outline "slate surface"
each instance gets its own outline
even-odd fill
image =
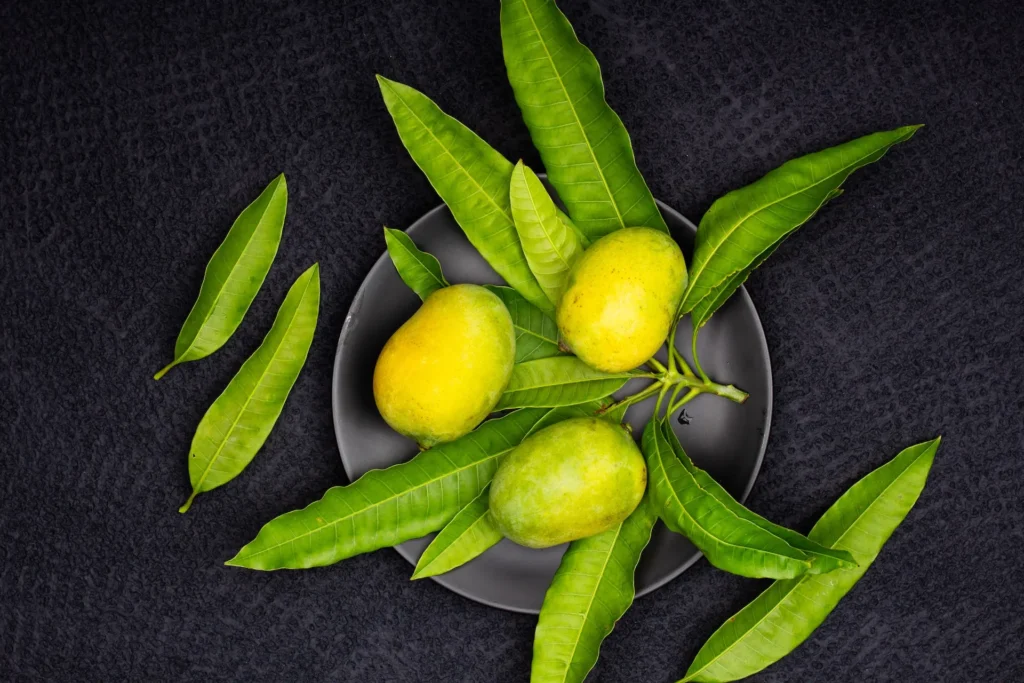
[[[511,157],[540,167],[504,78],[496,2],[343,2],[203,3],[174,0],[165,3],[11,2],[0,4],[0,674],[3,680],[153,680],[526,681],[535,618],[488,609],[427,582],[411,584],[409,565],[390,549],[302,573],[256,574],[221,566],[270,517],[309,502],[343,477],[330,422],[330,373],[336,340],[355,289],[383,248],[380,225],[405,226],[439,201],[400,145],[375,87],[375,71],[420,87]],[[782,247],[748,284],[761,313],[774,363],[776,400],[771,446],[749,503],[771,519],[805,530],[838,493],[903,447],[941,432],[945,438],[927,490],[872,570],[811,640],[756,681],[1024,681],[1024,502],[1019,492],[1024,475],[1024,292],[1017,275],[1024,257],[1024,21],[1014,2],[644,2],[567,2],[564,8],[603,66],[610,100],[632,133],[638,161],[656,195],[696,220],[718,195],[756,179],[788,158],[872,131],[920,121],[929,124],[916,138],[848,182],[846,194]],[[315,259],[322,264],[323,302],[319,331],[306,369],[264,450],[244,475],[180,516],[175,511],[188,494],[185,455],[199,417],[266,331],[289,283]],[[284,242],[265,286],[235,337],[218,354],[153,382],[197,293],[205,263],[237,213],[281,170],[288,175],[291,199]],[[764,587],[700,564],[635,605],[606,643],[592,681],[675,681],[712,630]]]

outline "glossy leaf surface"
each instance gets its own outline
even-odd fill
[[[570,414],[561,409],[534,409],[516,411],[500,418],[487,421],[468,435],[419,453],[410,460],[382,470],[372,470],[348,486],[333,487],[319,500],[302,509],[284,514],[265,524],[255,539],[245,546],[226,564],[260,570],[295,569],[329,565],[349,557],[424,536],[443,527],[490,482],[500,459],[530,433]],[[583,406],[578,410],[593,410],[596,406]]]
[[[501,540],[503,535],[492,522],[489,511],[488,500],[490,484],[476,498],[460,511],[436,536],[420,557],[412,576],[413,580],[442,574],[462,565],[478,556]]]
[[[786,237],[812,217],[824,203],[836,195],[840,185],[856,170],[881,158],[894,145],[909,139],[920,126],[907,126],[890,131],[876,133],[818,152],[789,161],[752,184],[729,193],[715,202],[702,219],[697,233],[689,287],[680,309],[681,313],[692,312],[695,329],[701,327],[743,282],[778,246]]]
[[[385,227],[384,230],[387,249],[390,257],[401,279],[423,300],[436,290],[449,285],[442,273],[440,264],[434,256],[419,249],[405,232]]]
[[[551,303],[556,306],[564,289],[571,267],[584,249],[579,236],[559,213],[553,201],[541,181],[534,172],[519,161],[513,171],[510,189],[511,208],[516,227],[528,264]]]
[[[634,573],[641,554],[650,539],[656,515],[647,495],[635,511],[619,525],[600,534],[572,542],[564,555],[544,599],[535,633],[531,678],[531,683],[581,683],[597,661],[601,644],[632,603],[635,595]]]
[[[727,572],[753,578],[791,578],[811,571],[811,562],[807,555],[762,525],[754,523],[701,488],[690,472],[676,456],[675,449],[663,430],[660,421],[652,419],[643,432],[643,451],[648,463],[649,488],[658,513],[670,529],[687,537],[703,552],[711,564]]]
[[[471,130],[445,113],[430,99],[411,87],[377,76],[381,92],[404,145],[439,195],[445,202],[472,244],[502,278],[533,304],[548,312],[554,309],[528,266],[511,214],[509,190],[513,165]]]
[[[524,407],[546,407],[574,405],[609,396],[620,388],[634,375],[630,373],[606,373],[593,369],[575,356],[560,356],[529,361],[515,365],[510,379],[496,409]]]
[[[815,543],[799,533],[771,522],[751,511],[736,500],[716,481],[705,471],[697,467],[685,452],[667,421],[661,423],[662,433],[679,461],[687,469],[695,484],[738,518],[745,520],[776,536],[806,555],[812,564],[808,573],[816,574],[826,572],[841,568],[852,568],[858,565],[850,553],[842,550],[831,549]]]
[[[790,653],[812,633],[865,573],[889,538],[910,511],[923,490],[940,441],[936,439],[906,449],[888,463],[872,472],[855,484],[828,509],[809,534],[810,539],[825,546],[850,552],[859,563],[859,567],[776,582],[717,630],[700,650],[683,680],[713,682],[738,680],[756,673]]]
[[[666,224],[636,164],[628,133],[617,115],[606,102],[600,68],[593,54],[578,39],[568,20],[551,0],[503,0],[501,4],[501,29],[503,52],[510,83],[534,144],[540,153],[549,178],[573,221],[589,238],[594,239],[624,227],[646,226],[667,231]]]
[[[237,476],[253,459],[269,435],[304,364],[314,336],[318,315],[320,296],[319,266],[315,264],[298,278],[289,290],[268,333],[259,347],[245,362],[203,417],[194,436],[188,461],[190,478],[193,490],[180,512],[186,512],[196,495],[223,485]]]
[[[158,372],[153,379],[159,379],[176,365],[206,357],[220,348],[237,328],[258,292],[274,260],[280,243],[287,207],[287,186],[283,174],[275,178],[260,195],[239,215],[207,265],[199,295],[182,328],[176,341],[173,361]]]
[[[554,319],[529,302],[513,289],[505,286],[486,285],[485,287],[501,298],[510,314],[516,334],[516,363],[522,363],[531,360],[563,355],[558,346],[558,330]]]

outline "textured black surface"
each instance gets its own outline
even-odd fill
[[[539,166],[502,71],[496,3],[372,2],[184,3],[4,2],[0,9],[0,678],[8,680],[526,681],[535,619],[479,606],[430,582],[409,583],[410,566],[389,549],[309,572],[260,574],[221,565],[272,516],[306,503],[343,478],[330,419],[330,372],[337,335],[356,287],[383,248],[380,224],[403,227],[438,201],[402,148],[376,91],[375,71],[420,87],[509,155]],[[1024,297],[1017,272],[1024,257],[1024,27],[1017,3],[812,2],[640,3],[609,1],[563,6],[604,67],[610,100],[631,130],[640,166],[657,196],[696,220],[715,198],[793,157],[870,131],[922,121],[928,128],[847,183],[847,192],[779,250],[749,283],[773,353],[776,409],[769,452],[749,503],[773,520],[805,530],[838,493],[903,447],[941,432],[945,437],[926,493],[870,571],[815,636],[758,681],[1011,681],[1024,679],[1023,531]],[[175,512],[188,493],[185,454],[199,417],[265,332],[289,283],[313,260],[321,261],[324,304],[309,362],[264,450],[237,481],[200,499],[188,516]],[[158,384],[149,377],[169,359],[175,336],[198,290],[204,264],[241,208],[281,170],[287,174],[292,195],[284,242],[265,286],[235,338],[210,359],[177,368]],[[712,630],[759,591],[763,584],[723,574],[701,562],[668,586],[638,602],[607,641],[593,681],[675,681]]]

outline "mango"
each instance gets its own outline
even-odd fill
[[[612,528],[626,518],[638,505],[646,489],[647,475],[645,461],[635,442],[625,428],[604,419],[583,417],[569,419],[542,429],[525,439],[505,457],[494,476],[489,494],[489,507],[494,522],[506,537],[521,545],[533,548],[543,548],[590,536]]]
[[[666,233],[645,227],[623,228],[599,239],[586,250],[570,271],[566,289],[557,306],[556,321],[563,344],[591,367],[607,372],[620,372],[633,369],[650,359],[658,350],[666,339],[687,285],[687,268],[682,252],[674,240]]]
[[[495,294],[478,285],[458,284],[437,290],[428,296],[418,311],[394,333],[382,350],[376,364],[373,379],[373,393],[380,414],[394,430],[417,441],[422,448],[453,440],[473,430],[494,409],[509,380],[515,359],[515,333],[508,310]]]

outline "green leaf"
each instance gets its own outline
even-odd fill
[[[182,328],[176,341],[173,361],[156,373],[153,378],[158,380],[176,365],[206,357],[222,347],[237,328],[258,292],[275,258],[281,238],[287,208],[287,187],[283,174],[276,177],[259,196],[239,215],[207,265],[199,295]]]
[[[301,275],[289,289],[270,330],[257,350],[247,359],[219,397],[212,404],[202,419],[193,438],[188,461],[192,492],[179,512],[186,512],[198,494],[218,487],[232,480],[249,464],[268,437],[305,362],[315,331],[318,315],[320,295],[319,265],[315,263]]]
[[[503,536],[491,519],[488,502],[489,483],[474,500],[467,505],[440,531],[421,556],[412,575],[413,580],[442,574],[462,565],[478,556],[501,540]]]
[[[256,537],[226,564],[260,570],[295,569],[329,565],[349,557],[424,536],[443,527],[489,483],[501,457],[532,432],[575,413],[564,409],[535,409],[516,411],[497,419],[488,420],[468,435],[419,453],[409,461],[381,470],[372,470],[348,486],[333,487],[319,500],[302,509],[283,514],[265,525]],[[597,409],[595,404],[576,408],[580,411]]]
[[[504,58],[510,82],[535,146],[539,151],[551,182],[575,223],[589,238],[594,239],[624,227],[646,226],[667,231],[666,224],[636,164],[628,133],[619,118],[606,102],[600,68],[592,52],[579,42],[568,20],[551,0],[503,0],[501,4],[501,30]]]
[[[811,568],[808,573],[815,574],[824,573],[841,568],[852,568],[857,566],[855,559],[847,551],[830,549],[813,542],[806,537],[792,530],[777,525],[754,513],[737,501],[716,481],[705,471],[696,466],[682,448],[667,419],[661,424],[662,434],[681,464],[687,469],[695,484],[738,518],[743,519],[778,537],[807,556],[811,563]]]
[[[510,287],[491,285],[484,286],[501,298],[510,314],[516,334],[516,363],[522,363],[531,360],[563,355],[558,346],[558,332],[555,320],[532,304]]]
[[[543,310],[551,312],[553,308],[529,268],[512,217],[508,193],[513,165],[471,130],[445,113],[432,101],[417,90],[377,75],[383,97],[405,147],[449,209],[473,245],[497,272],[529,301]]]
[[[729,193],[715,202],[702,219],[697,233],[689,287],[680,309],[681,314],[693,312],[694,328],[701,327],[746,279],[752,271],[770,255],[783,239],[811,218],[827,201],[836,196],[839,186],[856,170],[879,159],[894,145],[909,139],[920,126],[907,126],[890,131],[876,133],[815,153],[789,161],[752,184]]]
[[[519,161],[513,171],[510,189],[511,208],[516,228],[530,268],[551,303],[556,306],[564,289],[571,267],[583,250],[583,246],[577,234],[564,220],[544,186],[534,172]]]
[[[579,229],[567,214],[556,206],[556,212],[562,222],[571,230],[575,233],[581,244],[584,249],[590,246],[591,242],[589,238]]]
[[[860,565],[856,568],[776,582],[717,630],[699,651],[684,680],[713,682],[736,680],[754,674],[780,659],[801,644],[824,620],[869,568],[890,536],[908,514],[922,492],[940,441],[936,439],[907,448],[887,464],[873,471],[850,488],[822,517],[809,534],[810,539],[825,546],[850,552]]]
[[[597,661],[601,644],[634,600],[634,573],[641,554],[650,539],[656,516],[646,495],[635,511],[624,521],[612,529],[594,536],[572,542],[564,555],[544,599],[535,633],[531,683],[581,683]]]
[[[813,566],[807,555],[762,525],[751,522],[747,516],[741,516],[730,506],[724,504],[702,488],[676,455],[674,432],[669,440],[658,419],[652,419],[643,432],[643,450],[648,462],[649,486],[658,513],[670,529],[687,537],[703,552],[711,564],[727,572],[753,578],[792,578],[809,572]]]
[[[440,264],[434,256],[418,249],[410,237],[402,231],[385,227],[384,231],[388,253],[401,279],[424,301],[435,290],[449,286],[443,275]]]
[[[592,368],[573,355],[534,360],[515,365],[510,379],[496,409],[500,410],[509,408],[563,406],[578,404],[609,396],[620,388],[634,375],[628,372],[616,373],[606,373]]]

